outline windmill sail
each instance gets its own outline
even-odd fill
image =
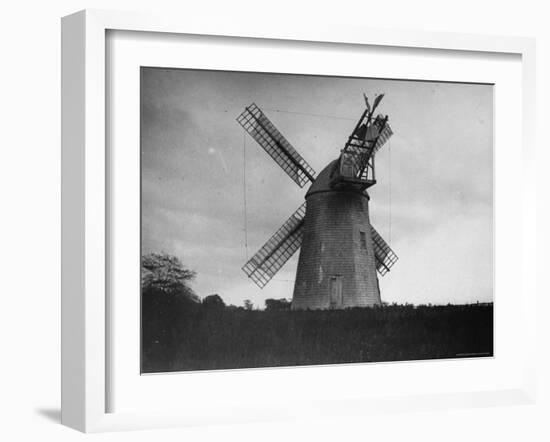
[[[397,255],[393,251],[389,246],[373,227],[371,225],[371,235],[372,237],[375,255],[377,271],[383,276],[388,272],[398,259]]]
[[[314,181],[315,171],[309,165],[276,128],[260,109],[254,103],[249,106],[237,117],[237,121],[300,187],[302,187],[309,181]]]
[[[365,124],[358,127],[349,139],[344,149],[343,156],[347,156],[355,162],[356,174],[356,178],[361,178],[365,171],[371,158],[388,140],[393,135],[393,131],[387,122],[387,118],[383,118],[379,116],[368,126]]]
[[[303,203],[276,232],[248,262],[242,268],[245,273],[262,289],[280,269],[301,246],[303,233],[303,222],[305,214],[305,203]]]
[[[350,135],[342,152],[340,158],[340,173],[333,180],[333,184],[337,186],[343,183],[346,185],[359,187],[362,189],[368,188],[376,183],[374,172],[374,155],[387,141],[394,134],[387,122],[388,117],[377,116],[373,121],[367,111],[363,113],[351,135]]]
[[[388,125],[387,121],[384,127],[377,140],[373,150],[373,154],[377,152],[389,139],[393,134],[393,132],[389,124]]]

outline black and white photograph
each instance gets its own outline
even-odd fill
[[[141,295],[141,349],[141,373],[154,373],[489,357],[493,357],[493,243],[494,233],[493,210],[493,84],[448,82],[142,67],[140,71],[141,192]]]
[[[209,442],[353,441],[368,438],[386,442],[549,441],[550,391],[550,320],[550,281],[547,277],[550,215],[550,150],[544,141],[550,106],[550,29],[545,3],[404,1],[374,2],[351,0],[321,3],[287,0],[261,4],[252,0],[181,2],[120,0],[54,1],[22,0],[3,4],[3,128],[2,187],[3,351],[1,440],[75,442],[92,435],[102,442],[196,441]]]

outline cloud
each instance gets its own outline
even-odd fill
[[[255,101],[317,172],[338,155],[363,106],[362,92],[387,92],[380,110],[388,114],[395,134],[376,156],[377,185],[369,189],[371,222],[388,241],[391,229],[392,246],[400,258],[391,273],[380,280],[384,299],[402,302],[461,302],[491,298],[492,250],[492,90],[491,86],[396,81],[158,69],[142,69],[142,247],[144,251],[164,251],[177,255],[190,267],[198,272],[195,288],[201,296],[218,292],[228,303],[241,304],[247,297],[260,306],[267,297],[291,298],[298,253],[289,261],[264,290],[257,288],[241,270],[242,266],[302,203],[307,187],[300,189],[256,143],[245,135],[235,119],[246,106]]]

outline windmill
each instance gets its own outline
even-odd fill
[[[383,276],[388,272],[398,258],[385,241],[370,224],[368,203],[370,198],[366,189],[376,184],[374,155],[383,146],[393,133],[388,123],[388,117],[380,114],[373,116],[384,94],[376,97],[371,108],[368,98],[364,95],[366,107],[336,160],[329,163],[318,176],[312,168],[254,103],[249,106],[237,117],[237,121],[245,130],[301,188],[310,183],[304,202],[243,267],[244,273],[262,289],[299,248],[300,250],[291,309],[336,309],[377,305],[381,303],[377,272]]]

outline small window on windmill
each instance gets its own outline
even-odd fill
[[[361,247],[364,249],[368,248],[367,247],[366,237],[366,233],[364,231],[360,231],[360,237]]]
[[[340,173],[343,177],[350,178],[355,178],[357,173],[356,154],[352,152],[345,152],[341,154],[340,167]]]

